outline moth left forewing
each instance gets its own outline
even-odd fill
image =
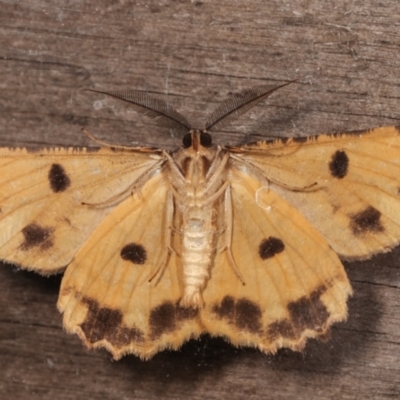
[[[271,190],[275,191],[297,208],[325,237],[334,250],[344,258],[351,259],[362,259],[394,247],[400,240],[400,156],[400,136],[398,128],[386,127],[358,133],[323,135],[315,137],[272,142],[262,142],[236,149],[233,155],[241,162],[266,179]]]
[[[183,290],[181,279],[182,275],[179,257],[172,251],[168,258],[168,244],[165,239],[170,229],[167,212],[169,199],[169,188],[168,179],[163,173],[147,181],[140,193],[128,198],[114,209],[104,220],[86,242],[66,270],[61,286],[58,308],[64,315],[64,325],[67,331],[78,334],[88,347],[106,347],[117,359],[128,353],[132,353],[144,359],[150,358],[153,354],[166,348],[178,349],[186,339],[199,336],[202,330],[197,319],[198,310],[180,308],[179,303]]]
[[[98,149],[86,149],[60,148],[31,151],[24,149],[8,149],[2,148],[0,154],[0,259],[46,274],[57,272],[68,264],[78,249],[94,229],[115,205],[99,207],[95,206],[108,201],[129,187],[135,182],[162,162],[161,152],[137,149],[127,150],[106,148]]]
[[[211,335],[227,337],[234,345],[251,345],[267,352],[273,352],[284,346],[299,351],[304,345],[307,338],[319,337],[327,333],[332,323],[346,319],[347,315],[347,299],[351,292],[351,288],[340,260],[324,239],[299,212],[277,194],[265,187],[255,178],[245,173],[232,169],[230,178],[231,184],[233,213],[232,254],[238,268],[244,279],[244,286],[230,265],[225,252],[217,254],[210,279],[204,292],[205,309],[201,312],[202,321]]]

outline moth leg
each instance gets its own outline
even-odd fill
[[[220,247],[216,250],[216,254],[222,254],[220,253],[224,252],[227,248],[225,243],[224,245]]]
[[[236,165],[239,164],[237,167],[240,171],[244,171],[240,168],[240,164],[247,167],[247,173],[251,172],[251,174],[255,177],[261,182],[263,182],[264,186],[268,186],[272,183],[282,187],[290,191],[297,192],[311,192],[323,189],[323,186],[321,185],[316,181],[301,187],[292,186],[285,183],[276,179],[270,177],[266,177],[264,172],[260,168],[245,160],[235,155],[231,154],[230,157],[235,161]]]
[[[125,146],[117,146],[98,139],[92,135],[89,131],[84,128],[81,128],[81,130],[88,138],[101,146],[107,147],[110,148],[120,149],[125,150],[123,149],[131,150],[132,148],[133,147]]]
[[[244,279],[237,266],[232,253],[231,246],[232,242],[233,220],[233,215],[231,193],[231,189],[229,185],[225,191],[224,207],[225,227],[225,244],[224,249],[227,254],[228,260],[233,270],[244,286],[245,284]]]
[[[226,153],[223,157],[221,161],[218,165],[214,161],[212,164],[208,172],[207,171],[206,179],[209,177],[207,185],[205,188],[205,192],[207,192],[214,184],[220,176],[223,171],[224,171],[226,164],[230,157],[229,153]],[[213,159],[216,160],[218,159],[217,156]],[[216,168],[215,165],[216,165],[218,166]]]
[[[158,274],[158,278],[155,283],[157,284],[162,275],[167,264],[171,253],[176,253],[172,246],[172,238],[173,222],[174,208],[173,195],[171,191],[168,191],[167,199],[166,204],[165,225],[164,238],[165,236],[164,247],[164,253],[159,264],[156,269],[150,277],[148,281],[151,282]]]
[[[218,148],[215,155],[214,159],[210,166],[206,175],[206,178],[208,178],[216,173],[218,174],[219,170],[220,170],[224,167],[230,156],[230,154],[229,153],[225,153],[220,163],[217,162],[220,158],[219,156],[222,150],[221,148]]]
[[[229,186],[229,181],[226,181],[221,187],[218,191],[208,198],[207,199],[207,200],[202,203],[203,206],[207,205],[216,201],[225,191],[226,194],[226,191]]]
[[[225,228],[221,228],[223,229],[220,229],[215,232],[215,236],[221,237],[220,236],[225,233]]]
[[[104,208],[112,206],[117,205],[127,198],[129,196],[138,193],[140,199],[140,190],[149,179],[157,173],[157,169],[159,169],[166,160],[162,160],[149,168],[144,172],[131,184],[125,189],[121,192],[110,198],[104,201],[96,203],[82,202],[82,204],[91,207],[100,208]]]
[[[185,178],[184,176],[178,167],[176,163],[172,157],[165,151],[164,154],[169,163],[170,166],[173,171],[179,178],[182,184],[184,184],[185,180]]]
[[[224,227],[219,229],[215,232],[215,236],[218,238],[219,238],[226,232],[226,228]],[[218,247],[216,250],[216,254],[220,254],[226,250],[226,245],[224,242],[223,245]]]
[[[170,186],[170,190],[173,195],[176,199],[182,199],[182,197],[180,195],[171,184]]]

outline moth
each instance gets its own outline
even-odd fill
[[[47,275],[65,270],[58,302],[65,329],[78,335],[88,348],[107,348],[116,360],[129,352],[145,360],[164,349],[177,349],[186,341],[205,333],[223,337],[235,346],[251,346],[271,354],[283,347],[301,351],[308,339],[325,337],[332,324],[347,319],[347,300],[353,291],[340,260],[366,259],[377,253],[388,251],[400,242],[400,137],[398,128],[388,127],[361,132],[275,139],[239,146],[226,147],[213,144],[210,132],[219,130],[285,84],[277,87],[259,86],[238,92],[218,106],[202,130],[192,128],[185,118],[166,103],[141,92],[97,92],[110,97],[155,120],[160,125],[183,132],[182,146],[174,152],[146,147],[123,147],[104,144],[101,148],[0,149],[0,258],[9,263]]]

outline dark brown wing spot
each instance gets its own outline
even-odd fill
[[[352,231],[355,235],[362,235],[368,232],[383,232],[384,228],[380,220],[381,214],[378,210],[371,206],[368,206],[366,209],[358,213],[351,215],[350,218],[351,218],[350,227]]]
[[[304,296],[295,301],[289,303],[287,307],[290,315],[289,319],[283,319],[270,324],[267,330],[267,334],[270,340],[275,340],[281,336],[290,339],[294,339],[299,338],[304,330],[307,329],[314,330],[315,332],[322,333],[325,327],[326,322],[329,317],[329,313],[325,306],[320,299],[320,297],[327,289],[326,285],[322,285],[317,288],[308,296]]]
[[[236,303],[236,326],[241,329],[253,332],[257,332],[261,331],[261,316],[262,316],[260,307],[255,303],[245,298],[241,298]]]
[[[149,321],[150,328],[152,337],[156,338],[160,337],[163,333],[168,332],[175,330],[176,326],[175,307],[172,302],[166,302],[151,310]]]
[[[325,306],[320,299],[320,296],[327,290],[326,286],[320,286],[312,292],[309,297],[304,296],[297,300],[288,304],[288,308],[291,320],[297,330],[312,329],[318,331],[322,331],[322,328],[329,316],[329,314]]]
[[[284,244],[281,239],[273,237],[269,237],[269,238],[262,240],[262,241],[259,246],[259,256],[264,260],[270,258],[283,251],[285,247]]]
[[[329,164],[329,168],[332,176],[336,178],[340,179],[344,178],[347,174],[349,165],[349,159],[346,153],[342,150],[337,150],[332,156],[331,160]]]
[[[123,324],[123,316],[121,310],[105,307],[101,307],[97,301],[88,297],[84,297],[81,302],[86,305],[87,305],[88,309],[85,321],[80,326],[88,341],[92,344],[102,340],[106,340],[114,346],[118,348],[127,345],[133,341],[140,342],[144,340],[144,335],[137,327],[130,328]]]
[[[150,315],[149,319],[149,323],[151,334],[152,340],[159,338],[162,334],[171,332],[178,328],[179,323],[185,320],[195,318],[198,313],[198,309],[180,307],[178,302],[175,304],[170,301],[167,301],[152,309]]]
[[[53,192],[57,193],[65,191],[70,185],[71,183],[70,179],[66,173],[64,168],[59,164],[52,164],[48,174],[48,178],[49,180],[50,186]]]
[[[220,318],[224,318],[233,321],[235,316],[235,301],[233,297],[231,296],[225,296],[222,301],[219,305],[217,303],[213,308],[213,312],[217,314]]]
[[[268,326],[267,334],[270,340],[275,340],[281,336],[285,338],[291,339],[295,339],[297,335],[292,324],[290,320],[286,319],[282,319],[272,323]]]
[[[398,134],[399,132],[400,134],[400,126],[396,126],[394,127]]]
[[[53,246],[52,236],[54,229],[52,228],[39,226],[38,224],[32,223],[23,228],[22,231],[24,238],[24,242],[20,245],[20,249],[25,251],[35,247],[40,247],[41,250],[46,250]]]
[[[262,330],[261,319],[262,314],[259,306],[255,303],[245,298],[236,299],[236,302],[232,296],[225,296],[221,303],[213,306],[213,311],[220,319],[226,319],[229,323],[234,325],[239,329],[248,331],[256,334]]]
[[[196,308],[188,307],[181,307],[178,303],[175,305],[176,313],[176,318],[178,322],[181,321],[194,318],[198,315],[198,311],[200,311]]]
[[[134,243],[129,243],[123,247],[120,253],[122,259],[125,260],[132,262],[134,264],[143,264],[145,263],[147,258],[147,254],[145,249],[142,245]]]

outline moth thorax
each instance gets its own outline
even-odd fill
[[[195,182],[199,182],[204,181],[211,166],[217,155],[217,146],[212,146],[208,148],[200,146],[196,150],[192,147],[186,148],[182,148],[172,154],[173,159],[180,170],[186,181]]]
[[[190,154],[181,161],[180,168],[184,176],[186,181],[191,182],[196,185],[205,181],[208,172],[212,161],[206,155],[198,154]]]

